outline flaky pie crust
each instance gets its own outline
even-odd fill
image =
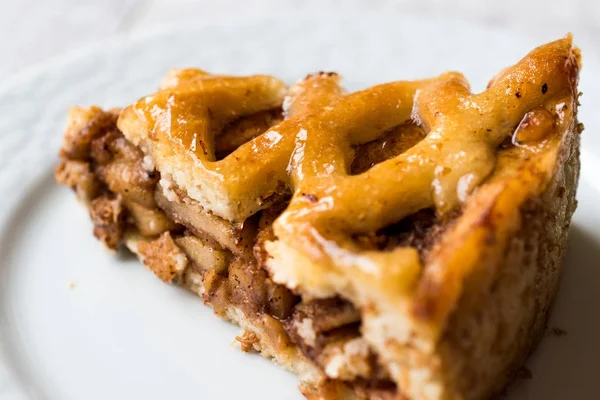
[[[335,73],[316,73],[289,87],[271,76],[231,77],[190,69],[170,71],[158,91],[121,110],[104,113],[95,109],[72,111],[56,179],[76,189],[79,197],[89,204],[98,234],[112,248],[124,240],[163,281],[181,283],[201,295],[220,314],[244,326],[243,348],[261,351],[303,376],[307,398],[340,398],[479,399],[503,388],[541,333],[555,291],[575,199],[579,167],[578,150],[581,125],[577,122],[579,54],[568,37],[539,47],[494,78],[482,93],[473,94],[463,75],[451,71],[430,79],[386,83],[348,94]],[[260,282],[278,301],[271,314],[239,305],[255,301],[222,288],[222,276],[245,278],[252,269],[251,286]],[[406,238],[390,244],[390,228],[429,209],[436,223],[424,233],[426,245],[416,246]],[[114,132],[105,166],[96,128],[109,125]],[[347,332],[321,349],[316,336],[344,328]],[[334,325],[325,324],[331,314],[326,307],[337,310]]]

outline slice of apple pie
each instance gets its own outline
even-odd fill
[[[473,94],[461,73],[449,73],[419,81],[387,83],[347,94],[337,74],[318,72],[289,87],[271,76],[231,77],[193,69],[171,70],[158,91],[121,110],[105,111],[96,107],[71,109],[56,179],[73,189],[90,210],[95,235],[113,250],[125,244],[163,281],[179,284],[198,294],[218,315],[244,328],[238,339],[243,351],[257,351],[301,376],[303,393],[310,399],[481,399],[504,388],[541,336],[556,289],[575,200],[579,168],[578,77],[580,58],[569,37],[541,46],[494,78],[483,93]]]

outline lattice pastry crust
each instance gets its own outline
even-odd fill
[[[315,73],[289,87],[271,76],[232,77],[210,74],[198,69],[171,70],[157,91],[119,112],[117,128],[135,150],[142,169],[160,174],[139,198],[124,205],[132,215],[145,216],[139,201],[161,222],[159,231],[137,227],[134,250],[148,253],[157,273],[166,281],[185,279],[187,260],[173,257],[192,245],[225,275],[230,265],[254,265],[273,287],[292,291],[300,299],[294,315],[304,315],[313,299],[343,298],[350,324],[360,323],[360,336],[314,356],[307,338],[315,339],[308,322],[279,320],[303,354],[320,368],[322,379],[307,385],[307,397],[324,398],[383,395],[419,399],[479,399],[501,388],[516,370],[541,332],[556,285],[572,212],[579,168],[578,151],[580,126],[577,121],[579,54],[569,37],[541,46],[494,78],[483,92],[474,95],[462,74],[451,72],[426,80],[388,83],[346,94],[336,73]],[[440,234],[425,233],[426,241],[390,240],[390,228],[429,210]],[[346,386],[332,387],[329,379],[360,383],[375,373],[369,357],[375,359],[380,375],[395,385],[393,390],[369,392]],[[319,361],[326,354],[339,355],[342,348],[353,354],[352,368],[341,371]],[[143,241],[162,233],[158,254]],[[260,332],[245,335],[245,347],[262,340]],[[194,234],[178,238],[177,223],[186,226]],[[158,264],[164,247],[169,247],[170,264]],[[67,131],[65,146],[67,154],[73,140]],[[405,234],[419,236],[416,224]]]

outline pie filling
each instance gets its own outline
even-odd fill
[[[403,399],[397,383],[414,381],[413,398],[442,399],[439,387],[431,389],[417,382],[446,382],[438,375],[440,360],[430,361],[431,350],[461,294],[462,285],[436,281],[447,272],[450,279],[469,275],[464,262],[439,272],[442,237],[467,214],[468,199],[477,192],[479,202],[518,173],[525,183],[532,158],[550,159],[560,144],[560,133],[572,130],[575,112],[572,101],[577,69],[576,56],[568,38],[531,53],[522,63],[494,79],[486,93],[471,95],[464,78],[452,72],[430,80],[382,85],[346,96],[334,73],[313,74],[287,90],[280,81],[267,77],[232,78],[208,74],[199,70],[181,70],[169,74],[160,91],[123,110],[103,110],[97,107],[71,109],[55,179],[73,189],[90,210],[95,236],[112,250],[127,246],[163,281],[179,284],[199,295],[218,315],[241,325],[245,332],[237,338],[243,351],[257,351],[301,375],[307,398],[348,398],[340,394],[346,389],[365,398]],[[383,342],[377,351],[364,331],[368,313],[372,324],[381,322]],[[402,313],[426,316],[428,325],[410,327],[410,335],[401,330],[409,324]],[[540,71],[530,66],[557,59],[556,70]],[[426,307],[411,310],[408,298],[421,296]],[[381,353],[389,345],[395,354],[413,355],[405,360]],[[539,80],[521,82],[522,75],[541,73]],[[404,362],[422,366],[407,374],[402,368]],[[489,191],[476,192],[482,183],[490,184]],[[476,261],[477,252],[464,251]],[[494,237],[483,244],[493,246]]]
[[[124,138],[116,125],[118,111],[106,111],[93,107],[71,110],[71,123],[61,155],[63,160],[56,171],[57,181],[74,189],[80,199],[88,205],[94,225],[94,235],[109,248],[115,250],[124,244],[132,249],[161,280],[182,285],[197,293],[221,317],[228,318],[228,310],[235,308],[242,311],[244,318],[253,323],[267,326],[267,336],[278,348],[293,347],[317,366],[329,378],[352,382],[365,387],[394,392],[395,385],[373,351],[361,337],[361,312],[349,302],[339,297],[320,299],[306,298],[273,281],[265,268],[267,254],[264,247],[265,241],[273,239],[272,223],[286,208],[290,195],[283,191],[278,202],[248,219],[243,224],[235,225],[207,211],[173,183],[161,178],[148,156]],[[413,246],[424,258],[452,218],[438,219],[432,209],[424,209],[380,231],[354,236],[355,242],[365,249],[390,250],[403,246]],[[393,129],[380,139],[357,148],[352,168],[353,173],[363,172],[377,163],[394,156],[423,138],[423,134],[412,127],[410,135],[399,138],[400,129]],[[266,130],[263,113],[239,121],[246,133],[243,139],[248,140]],[[244,351],[260,350],[257,336],[248,331],[239,340]],[[233,146],[244,144],[239,142],[222,148],[222,154],[234,151]],[[276,111],[269,111],[268,121],[277,121]]]

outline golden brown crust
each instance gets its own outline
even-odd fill
[[[361,135],[378,137],[387,122],[401,123],[411,116],[428,130],[428,136],[407,151],[393,158],[382,162],[360,175],[347,176],[344,159],[348,143],[363,137],[352,138],[353,131],[349,126],[333,124],[314,127],[302,120],[301,126],[306,132],[301,156],[296,163],[293,156],[290,166],[296,194],[283,214],[273,225],[278,240],[266,245],[274,259],[268,266],[281,283],[290,282],[318,296],[337,291],[360,302],[402,302],[420,278],[423,267],[427,280],[433,269],[419,263],[413,248],[408,248],[387,252],[362,251],[348,236],[353,233],[372,232],[397,221],[421,209],[434,206],[438,214],[443,214],[468,200],[473,190],[495,170],[497,148],[510,136],[529,110],[542,107],[554,110],[557,104],[566,104],[573,110],[576,93],[572,80],[578,69],[569,39],[563,39],[538,48],[498,78],[487,90],[479,94],[471,94],[464,78],[457,74],[450,74],[430,82],[404,83],[398,89],[378,87],[365,91],[362,96],[377,96],[378,111],[340,103],[345,99],[351,99],[352,93],[331,106],[333,112],[342,105],[354,111],[352,122],[361,126]],[[455,300],[452,296],[460,296],[460,285],[444,284],[446,298],[434,295],[441,305],[439,319],[433,323],[441,330]],[[286,255],[290,248],[304,257],[304,267],[290,267]],[[563,132],[568,121],[564,116],[556,123],[556,129]],[[458,277],[468,273],[457,262],[454,267]],[[379,118],[376,130],[368,124],[374,114]],[[339,283],[332,286],[330,275],[340,275]],[[309,193],[317,201],[307,201],[304,193]],[[539,145],[553,146],[544,138]],[[334,116],[347,115],[338,110]],[[370,193],[365,193],[365,188],[373,188]],[[518,165],[523,159],[513,162]]]
[[[201,295],[217,314],[242,324],[247,332],[238,339],[243,349],[260,351],[290,366],[293,359],[313,372],[302,390],[314,399],[401,399],[447,400],[483,398],[500,389],[513,375],[541,333],[556,288],[570,220],[575,207],[580,126],[576,120],[579,55],[568,38],[540,47],[496,77],[482,94],[472,94],[461,74],[451,73],[426,81],[389,83],[346,95],[335,73],[311,74],[286,91],[279,80],[263,76],[236,78],[212,75],[198,69],[171,72],[161,91],[123,110],[118,123],[126,138],[114,126],[114,115],[94,108],[78,111],[67,131],[63,162],[55,172],[58,180],[74,189],[89,205],[96,233],[109,247],[117,247],[128,230],[129,245],[162,280],[181,284]]]
[[[500,391],[514,376],[531,350],[541,338],[546,328],[546,321],[558,285],[571,217],[576,207],[576,183],[579,173],[579,136],[574,125],[562,138],[551,179],[539,195],[532,194],[519,206],[520,223],[506,244],[503,257],[498,260],[492,276],[486,279],[491,283],[481,286],[476,281],[467,285],[457,310],[451,319],[439,346],[443,364],[455,364],[455,360],[460,359],[463,363],[460,368],[447,367],[456,390],[467,398],[485,398],[494,392]],[[489,358],[494,355],[493,362]]]

